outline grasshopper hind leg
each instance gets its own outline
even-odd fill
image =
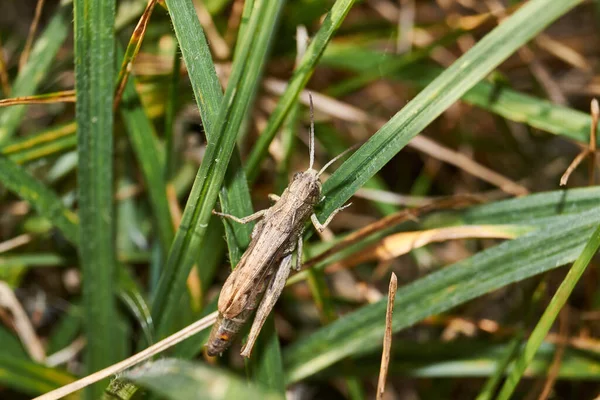
[[[241,355],[245,357],[250,357],[252,350],[264,323],[271,312],[282,292],[291,269],[292,255],[290,254],[283,258],[277,270],[271,279],[256,313],[248,338],[247,342],[242,350]]]

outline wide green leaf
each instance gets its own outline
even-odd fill
[[[83,276],[84,328],[88,342],[85,350],[86,370],[91,373],[116,361],[117,314],[113,288],[116,257],[114,241],[113,199],[113,95],[115,75],[115,39],[114,35],[115,1],[74,0],[76,116],[78,131],[78,194],[80,225],[80,244],[79,251]],[[93,386],[87,393],[90,398],[96,398],[101,395],[105,382]]]
[[[394,314],[393,329],[396,332],[428,316],[443,312],[453,307],[511,283],[516,282],[572,261],[576,258],[600,220],[600,208],[595,208],[578,214],[566,216],[533,232],[481,252],[467,259],[440,270],[399,289],[396,296],[395,307],[403,311]],[[288,382],[295,382],[315,373],[347,356],[371,351],[380,346],[385,326],[386,299],[366,306],[298,341],[284,352]]]
[[[275,393],[268,392],[256,386],[247,384],[241,379],[229,373],[201,363],[196,363],[175,359],[163,359],[124,373],[123,378],[131,381],[167,399],[180,400],[194,400],[200,398],[210,400],[241,399],[283,399],[284,397]]]

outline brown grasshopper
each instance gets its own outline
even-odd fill
[[[250,357],[254,344],[265,321],[282,292],[291,269],[293,251],[297,254],[295,266],[296,270],[300,270],[303,244],[302,236],[306,221],[310,218],[316,229],[321,232],[326,228],[336,214],[351,204],[335,209],[322,225],[314,213],[314,207],[322,200],[319,176],[334,162],[353,148],[348,149],[329,162],[318,172],[313,169],[314,159],[314,123],[312,97],[310,97],[310,164],[306,171],[294,174],[292,181],[280,197],[272,194],[268,197],[275,202],[273,206],[243,218],[217,212],[213,210],[214,214],[245,224],[251,221],[261,219],[253,230],[250,243],[237,266],[223,285],[218,302],[218,317],[213,327],[207,343],[207,354],[213,356],[222,353],[231,343],[254,310],[259,306],[246,343],[240,355]]]

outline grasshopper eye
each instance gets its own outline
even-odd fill
[[[302,172],[296,172],[295,174],[294,172],[293,179],[294,180],[295,180],[299,178],[302,174]]]

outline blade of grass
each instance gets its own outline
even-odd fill
[[[269,392],[255,386],[247,384],[240,379],[226,372],[213,368],[201,363],[195,363],[174,359],[164,359],[125,373],[124,378],[132,381],[167,399],[188,400],[198,399],[198,393],[202,393],[202,398],[215,400],[243,398],[264,399],[272,400],[277,399],[283,399],[284,397],[275,393]]]
[[[10,190],[33,206],[39,214],[49,219],[62,233],[68,240],[75,244],[78,244],[79,238],[78,220],[77,215],[65,207],[62,202],[53,191],[50,190],[21,167],[3,157],[0,157],[0,181]]]
[[[196,16],[195,10],[191,4],[186,3],[185,7],[173,4],[173,8],[169,7],[172,21],[182,54],[188,68],[188,72],[208,140],[213,140],[218,133],[214,128],[223,99],[221,85],[216,73],[202,28]],[[241,171],[241,163],[239,155],[236,150],[232,156],[225,178],[225,183],[220,194],[221,206],[224,212],[236,215],[250,215],[253,211],[247,181]],[[227,225],[225,229],[231,263],[235,265],[240,258],[252,226]],[[222,236],[220,226],[217,230],[213,229],[209,230],[210,240]],[[202,271],[203,267],[209,269],[212,264],[201,263],[199,274],[212,276],[212,271]],[[172,278],[166,276],[165,281]]]
[[[267,154],[268,147],[286,118],[297,99],[299,94],[310,78],[322,54],[354,3],[354,0],[336,0],[323,22],[320,29],[313,38],[302,58],[299,62],[289,82],[285,92],[278,101],[277,105],[270,118],[266,128],[261,134],[250,154],[245,168],[248,179],[251,183],[255,180],[259,172],[260,164]]]
[[[167,253],[174,237],[174,229],[166,193],[166,182],[164,176],[164,158],[159,154],[156,136],[153,125],[145,111],[135,88],[133,76],[125,82],[120,110],[132,146],[141,168],[149,195],[156,227],[157,234],[162,250]]]
[[[31,395],[39,395],[72,382],[76,379],[66,372],[56,369],[43,366],[24,359],[20,359],[7,355],[0,356],[0,381],[3,385],[22,391]]]
[[[15,97],[26,96],[34,94],[37,88],[50,70],[50,65],[55,57],[66,38],[70,29],[71,13],[71,5],[61,5],[55,13],[45,29],[36,40],[27,63],[19,72],[13,84],[11,95]],[[18,127],[25,113],[26,106],[24,105],[13,107],[0,111],[0,143],[4,142],[14,134]]]
[[[321,217],[328,215],[336,208],[340,206],[395,155],[416,135],[460,97],[521,46],[557,18],[582,1],[570,0],[559,2],[548,0],[531,0],[486,36],[440,75],[400,111],[343,164],[325,183],[323,187],[325,199]]]
[[[509,399],[523,375],[525,370],[534,358],[536,353],[553,324],[558,314],[567,301],[569,297],[588,265],[600,246],[600,225],[588,240],[586,245],[552,298],[548,306],[530,336],[523,350],[514,365],[497,398],[503,400]]]
[[[225,95],[218,116],[212,125],[213,133],[209,140],[207,148],[183,214],[182,221],[170,251],[165,272],[161,278],[153,305],[153,314],[158,327],[158,338],[164,337],[171,329],[170,325],[175,313],[188,274],[195,260],[195,249],[201,248],[216,199],[221,190],[221,186],[225,177],[226,167],[232,155],[238,133],[252,101],[258,81],[242,80],[243,74],[249,71],[259,71],[266,54],[266,48],[253,49],[252,56],[248,57],[259,23],[259,19],[275,8],[280,9],[276,2],[262,1],[257,4],[248,26],[247,34],[240,44],[244,50],[239,55],[239,59],[235,60]],[[194,57],[198,47],[197,43],[189,43],[178,34],[178,38],[188,69],[194,70],[197,61]],[[212,106],[206,102],[207,96],[200,87],[200,83],[192,83],[201,112],[207,108],[214,113]],[[177,18],[188,18],[180,17],[183,7],[176,11],[173,7],[169,7],[177,34]],[[209,70],[215,71],[209,58],[206,62],[210,63]],[[234,171],[237,177],[241,172]],[[205,52],[204,57],[209,57]]]
[[[114,231],[112,191],[113,183],[113,117],[112,108],[115,73],[115,40],[114,36],[115,0],[74,0],[75,65],[76,91],[76,117],[78,129],[78,193],[80,225],[80,244],[79,251],[83,275],[84,328],[88,344],[86,348],[86,369],[89,374],[115,362],[115,347],[117,328],[116,302],[113,291],[115,264]],[[92,386],[87,392],[88,398],[98,398],[102,393],[106,382]]]
[[[574,260],[600,220],[599,207],[575,215],[562,217],[560,221],[548,224],[544,228],[476,254],[469,258],[440,270],[399,289],[396,296],[396,307],[402,307],[402,313],[394,314],[393,329],[396,332],[428,316],[443,312],[472,299],[513,282],[517,282]],[[349,355],[367,352],[377,348],[385,327],[383,317],[386,307],[385,300],[364,307],[296,342],[285,350],[284,357],[288,382],[295,382],[315,373]]]
[[[522,93],[489,80],[485,80],[478,83],[464,94],[461,100],[489,111],[516,122],[520,122],[556,135],[561,135],[586,144],[589,138],[590,118],[588,114],[575,109],[554,104],[546,100]],[[344,93],[347,85],[352,89],[357,89],[377,79],[386,77],[411,83],[424,88],[444,71],[439,67],[426,62],[420,62],[415,65],[403,61],[406,57],[397,57],[377,51],[356,45],[332,44],[323,55],[322,65],[339,68],[359,73],[359,75],[344,83]],[[339,86],[334,92],[338,93],[343,87]],[[377,64],[373,67],[372,60],[378,60]],[[378,74],[374,75],[372,70],[378,70]]]
[[[494,373],[499,359],[506,355],[510,349],[511,343],[499,343],[492,341],[458,339],[453,341],[451,346],[446,342],[428,340],[424,341],[395,341],[392,353],[392,361],[390,365],[390,374],[396,377],[463,379],[470,377],[477,378],[484,378]],[[597,362],[597,352],[568,347],[565,353],[564,361],[561,366],[560,377],[566,380],[592,380],[597,381],[600,377],[600,371],[596,368]],[[372,378],[378,371],[380,359],[378,352],[367,356],[353,358],[354,366],[350,368],[338,363],[319,374],[319,379],[336,378],[350,375],[367,378]],[[528,377],[545,377],[548,369],[549,361],[556,349],[556,344],[544,342],[527,372]],[[455,398],[451,396],[443,398]]]
[[[181,61],[181,56],[179,53],[179,47],[177,44],[174,50],[173,61],[173,65],[167,103],[165,113],[164,127],[165,149],[164,178],[167,182],[171,180],[175,166],[174,159],[174,141],[173,132],[176,115],[179,94],[178,92],[180,79]]]

